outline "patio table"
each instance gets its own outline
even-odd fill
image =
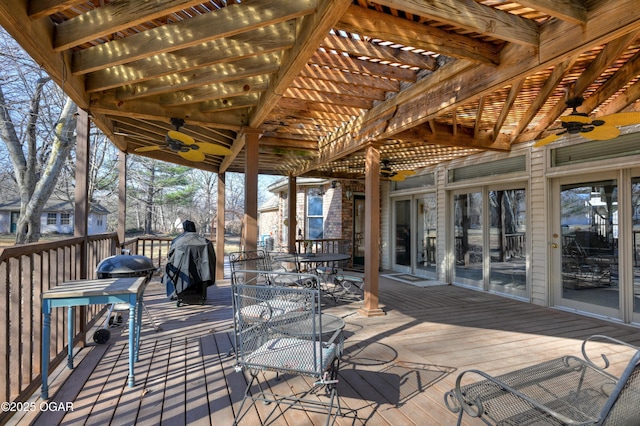
[[[68,307],[68,368],[73,370],[73,359],[74,307],[98,304],[129,303],[129,368],[128,383],[130,388],[135,385],[134,368],[134,362],[138,360],[143,293],[149,280],[145,277],[123,277],[106,279],[69,281],[56,286],[42,293],[43,332],[42,351],[42,386],[41,395],[43,399],[48,399],[48,373],[50,353],[51,309],[57,307]]]
[[[345,323],[343,319],[334,315],[324,313],[318,316],[308,317],[297,321],[282,323],[273,327],[273,328],[282,333],[293,337],[312,338],[314,333],[321,338],[324,335],[333,335],[336,331],[344,329]]]

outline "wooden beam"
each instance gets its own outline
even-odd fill
[[[81,50],[74,56],[74,60],[91,63],[99,68],[117,65],[200,44],[212,40],[224,38],[306,15],[314,11],[316,0],[250,0],[242,3],[223,8],[213,13],[203,14],[175,24],[153,28],[129,37]]]
[[[587,8],[585,2],[581,0],[517,0],[522,5],[548,14],[559,19],[567,21],[577,25],[581,25],[587,23]]]
[[[422,0],[376,0],[376,3],[416,15],[422,17],[465,29],[471,32],[493,37],[514,43],[538,46],[538,28],[535,22],[501,10],[483,5],[473,0],[434,0],[430,1]]]
[[[494,140],[492,132],[485,130],[470,129],[459,126],[454,127],[438,123],[429,124],[425,123],[400,132],[394,135],[392,139],[407,141],[419,141],[425,144],[434,144],[438,145],[499,151],[510,151],[511,147],[509,138],[505,135],[500,135]],[[432,127],[436,129],[435,134],[432,130]]]
[[[64,11],[64,10],[80,4],[85,3],[85,0],[30,0],[28,3],[28,12],[29,16],[33,21],[45,17],[50,16],[56,13]]]
[[[258,235],[258,225],[257,221],[258,215],[258,181],[259,163],[258,165],[260,131],[256,129],[244,129],[243,132],[245,139],[245,186],[244,190],[245,196],[244,233],[244,250],[253,251],[257,249]]]
[[[260,126],[274,106],[299,72],[306,64],[321,42],[350,4],[350,0],[319,0],[316,12],[304,19],[302,25],[296,45],[287,53],[287,57],[266,93],[262,96],[260,104],[255,109],[250,120],[250,127],[256,128]]]
[[[523,78],[512,84],[506,99],[503,105],[497,120],[494,125],[493,132],[493,139],[497,138],[504,123],[515,102],[516,99],[523,87],[525,79]],[[433,120],[428,121],[432,122]]]
[[[127,1],[123,2],[119,1],[103,4],[99,7],[92,9],[60,23],[56,27],[56,31],[53,45],[54,51],[66,50],[80,45],[127,29],[160,18],[201,3],[199,0],[156,0],[151,5],[147,2]]]
[[[436,52],[448,56],[467,59],[480,63],[489,64],[497,64],[499,60],[496,46],[489,43],[461,35],[451,33],[438,28],[418,23],[354,5],[349,7],[335,27],[337,29],[401,44],[412,47]]]
[[[190,89],[174,91],[160,95],[160,104],[165,107],[181,106],[189,104],[201,103],[207,101],[242,96],[253,93],[257,93],[265,91],[268,86],[269,80],[264,74],[231,81],[224,83],[219,83],[195,87]]]
[[[298,76],[292,83],[291,87],[307,91],[315,91],[323,93],[338,94],[367,99],[372,100],[385,100],[387,92],[381,89],[377,89],[369,87],[364,87],[355,85],[303,77]]]
[[[174,51],[155,54],[124,64],[113,65],[105,62],[110,56],[83,55],[79,52],[74,54],[72,71],[74,75],[90,73],[90,79],[94,81],[102,81],[105,86],[112,87],[128,83],[133,83],[200,68],[222,62],[228,62],[289,48],[295,43],[295,26],[293,22],[287,21],[221,39],[205,42],[197,45]]]

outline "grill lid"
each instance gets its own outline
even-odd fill
[[[99,263],[96,270],[98,274],[105,274],[110,276],[121,275],[127,275],[132,276],[141,275],[156,269],[151,260],[147,257],[140,255],[116,255],[104,259]]]

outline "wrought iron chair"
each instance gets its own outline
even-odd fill
[[[238,269],[247,270],[269,270],[269,260],[265,251],[263,250],[256,250],[252,251],[247,251],[233,252],[229,254],[229,260],[231,272]]]
[[[242,401],[235,417],[234,424],[238,424],[255,403],[259,401],[298,406],[305,409],[326,412],[328,425],[331,419],[341,414],[337,389],[339,362],[343,345],[342,328],[327,336],[322,329],[320,295],[319,290],[306,288],[252,285],[232,283],[236,353],[235,369],[239,372],[248,371],[250,375]],[[311,377],[316,380],[307,392],[281,395],[267,392],[262,382],[266,371],[274,372],[280,375],[299,375]],[[325,390],[326,395],[319,395],[319,390]],[[258,387],[257,391],[251,392],[254,385]],[[317,397],[309,396],[317,393]],[[289,386],[282,387],[291,390]]]
[[[458,414],[458,426],[464,414],[479,418],[487,424],[513,425],[532,424],[557,425],[637,425],[640,419],[640,348],[603,335],[594,335],[582,342],[582,352],[584,359],[569,355],[521,369],[495,377],[478,370],[468,370],[460,373],[456,381],[456,387],[445,394],[445,403],[451,411]],[[629,347],[636,350],[619,379],[605,370],[610,365],[606,355],[601,354],[604,365],[599,367],[587,356],[587,343],[595,340],[603,340]],[[462,384],[463,378],[473,374],[481,376],[483,380],[469,384]]]

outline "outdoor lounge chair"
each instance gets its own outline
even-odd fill
[[[639,348],[606,336],[594,335],[582,342],[583,359],[570,355],[534,365],[495,377],[478,370],[468,370],[459,374],[455,388],[445,394],[445,403],[451,411],[458,414],[458,426],[464,414],[478,418],[490,425],[603,425],[630,426],[640,424],[640,352]],[[636,351],[619,378],[605,371],[609,366],[609,359],[602,353],[603,366],[598,366],[587,356],[587,343],[602,340],[629,347]],[[469,384],[463,384],[463,379],[470,375],[479,375],[483,380]]]
[[[341,415],[336,385],[340,358],[343,344],[343,336],[341,327],[329,336],[322,329],[319,290],[307,288],[232,284],[234,312],[235,349],[236,359],[235,369],[239,372],[248,371],[250,376],[242,401],[235,416],[234,424],[238,424],[257,401],[270,402],[299,406],[307,410],[327,412],[327,425],[333,416]],[[301,393],[283,395],[266,392],[267,385],[262,382],[266,371],[277,373],[281,381],[291,375],[312,377],[315,381],[309,390]],[[275,415],[278,410],[274,409],[268,416]],[[326,390],[321,395],[318,390]],[[286,384],[283,388],[291,390]],[[268,419],[261,419],[266,424]]]

